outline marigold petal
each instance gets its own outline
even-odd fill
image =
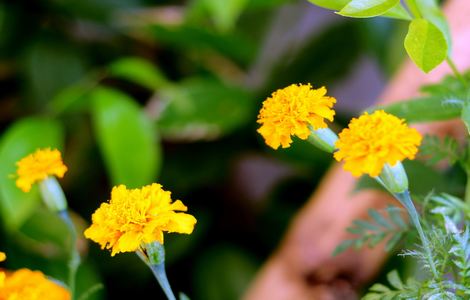
[[[335,114],[334,110],[331,109],[336,101],[336,98],[325,96],[327,91],[325,87],[317,89],[312,89],[311,85],[293,84],[285,88],[275,91],[269,98],[265,100],[258,116],[257,122],[262,126],[257,130],[263,137],[267,145],[275,149],[281,146],[285,148],[289,147],[292,142],[291,136],[297,136],[302,139],[307,139],[310,134],[310,125],[313,129],[326,128],[325,118],[332,122]]]
[[[359,176],[365,174],[375,177],[379,175],[383,167],[386,163],[392,165],[407,158],[414,159],[422,139],[422,137],[416,129],[408,127],[403,120],[396,117],[381,110],[371,114],[365,113],[358,118],[353,118],[347,127],[339,134],[339,138],[335,145],[338,150],[334,154],[334,158],[338,161],[344,161],[344,169],[351,172],[355,176]]]

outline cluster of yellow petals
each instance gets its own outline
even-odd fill
[[[293,84],[285,88],[275,91],[269,98],[265,100],[258,116],[258,123],[262,125],[258,130],[265,140],[267,145],[275,149],[281,146],[285,148],[289,147],[292,142],[291,136],[295,135],[302,139],[307,139],[310,134],[310,125],[313,129],[326,128],[325,118],[332,122],[335,114],[332,108],[337,99],[332,97],[326,96],[327,91],[325,87],[317,89],[313,89],[310,84],[302,85]]]
[[[48,279],[42,272],[36,271],[32,271],[28,269],[21,269],[13,272],[0,272],[0,300],[45,300],[43,299],[52,300],[70,300],[71,298],[70,292],[65,288]],[[4,253],[0,252],[0,261],[4,261],[6,257]]]
[[[172,202],[170,192],[163,190],[161,185],[156,183],[145,186],[140,189],[128,189],[123,185],[118,186],[113,188],[109,202],[102,204],[95,212],[92,217],[92,224],[84,233],[86,237],[100,244],[103,249],[106,248],[112,250],[112,256],[120,252],[132,252],[138,250],[143,243],[150,243],[156,241],[163,243],[163,232],[172,232],[188,234],[192,233],[197,220],[191,215],[175,211],[187,211],[187,207],[179,200]]]
[[[39,149],[17,162],[17,173],[18,177],[16,181],[16,186],[25,192],[29,192],[34,183],[46,179],[48,176],[53,175],[62,178],[67,170],[67,168],[63,163],[60,151],[56,149],[51,150],[49,147],[45,149]]]
[[[339,138],[335,145],[338,151],[333,154],[336,160],[345,162],[344,169],[351,172],[355,176],[359,176],[363,174],[368,174],[373,177],[378,176],[386,163],[392,166],[406,158],[410,159],[414,159],[423,138],[416,129],[410,128],[405,124],[403,119],[398,118],[381,110],[371,114],[365,113],[358,118],[353,118],[348,127],[339,134]]]

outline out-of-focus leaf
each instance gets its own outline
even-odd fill
[[[63,142],[63,130],[60,124],[54,121],[48,119],[34,118],[27,118],[14,123],[4,134],[1,140],[0,147],[0,211],[2,220],[5,224],[8,230],[14,230],[20,226],[30,215],[39,202],[39,197],[36,186],[29,193],[25,193],[16,187],[15,183],[16,165],[17,161],[39,148],[51,147],[52,148],[62,148]]]
[[[102,281],[94,265],[86,262],[81,264],[77,272],[76,293],[80,296],[79,300],[99,300],[106,299],[103,285],[101,283]],[[85,297],[87,292],[89,297]]]
[[[122,58],[112,63],[108,68],[110,75],[128,80],[135,83],[139,84],[151,90],[155,90],[168,84],[167,80],[157,67],[147,60],[137,57],[125,57],[127,58]]]
[[[468,103],[466,103],[463,107],[461,115],[461,119],[462,119],[469,133],[470,133],[470,104]]]
[[[45,209],[36,209],[32,215],[24,223],[19,230],[21,233],[18,238],[25,247],[27,247],[30,252],[45,257],[54,257],[63,259],[66,257],[69,238],[69,232],[63,222],[57,215]]]
[[[224,246],[217,246],[207,251],[197,262],[193,281],[195,284],[194,288],[197,299],[212,300],[217,300],[221,299],[230,300],[234,300],[241,299],[244,291],[256,273],[257,265],[252,258],[242,251],[234,247]]]
[[[90,93],[94,87],[98,85],[98,78],[88,78],[73,85],[69,86],[62,90],[58,92],[56,96],[51,100],[49,105],[52,112],[56,114],[67,113],[73,113],[87,111],[90,106]]]
[[[151,31],[160,43],[164,43],[179,49],[186,54],[189,50],[208,51],[214,51],[229,58],[242,65],[247,65],[256,56],[256,49],[253,43],[242,37],[234,34],[218,34],[205,28],[189,25],[178,26],[165,26],[155,25],[151,27]]]
[[[346,6],[342,8],[339,14],[344,16],[361,18],[378,16],[383,14],[401,2],[398,0],[351,0]]]
[[[215,0],[199,0],[203,2],[206,8],[210,14],[217,28],[221,31],[227,31],[231,30],[234,26],[238,18],[249,1],[245,0],[227,0],[223,1]]]
[[[408,34],[406,35],[404,45],[408,54],[415,64],[422,70],[427,73],[444,61],[447,55],[448,46],[444,34],[432,23],[424,19],[414,19],[410,24]]]
[[[101,87],[94,90],[92,96],[92,113],[95,133],[110,176],[113,184],[124,184],[130,187],[139,187],[143,185],[151,183],[156,177],[161,165],[161,152],[157,134],[148,118],[140,107],[128,96],[116,90]]]
[[[337,11],[341,11],[352,0],[308,0],[312,3],[318,6],[329,9]],[[391,9],[386,10],[383,16],[388,17],[400,19],[409,20],[410,16],[400,3],[396,3]],[[361,2],[365,2],[365,0],[360,0]],[[354,0],[358,3],[360,1]]]
[[[425,98],[412,99],[410,100],[397,102],[386,106],[381,106],[368,110],[371,111],[381,109],[400,118],[404,118],[409,123],[414,123],[434,121],[454,119],[459,117],[461,113],[461,106],[450,103],[446,103],[441,97],[423,97]]]
[[[42,41],[32,45],[28,50],[25,59],[25,67],[27,79],[30,90],[30,94],[39,107],[54,97],[57,92],[69,85],[79,80],[85,72],[85,62],[81,55],[73,48],[53,42],[47,41]]]
[[[252,118],[253,109],[255,104],[250,94],[246,91],[236,87],[229,87],[215,80],[201,79],[192,79],[172,87],[161,90],[161,97],[166,106],[163,111],[158,120],[159,129],[166,138],[174,140],[209,140],[214,139],[231,132],[238,127],[243,125]]]

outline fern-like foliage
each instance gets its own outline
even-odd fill
[[[449,136],[442,138],[435,136],[430,135],[426,135],[424,138],[419,152],[421,157],[426,159],[426,162],[431,165],[435,165],[441,161],[446,160],[452,165],[461,159],[461,153],[458,142],[453,138]]]
[[[401,215],[402,210],[398,207],[390,205],[385,210],[385,214],[381,214],[378,210],[370,209],[368,212],[369,216],[372,220],[368,221],[362,220],[357,220],[353,221],[353,225],[346,230],[349,232],[358,236],[357,237],[343,241],[334,251],[333,255],[336,255],[352,247],[358,249],[366,245],[370,247],[373,247],[388,237],[388,240],[385,246],[386,251],[389,251],[395,247],[409,229],[408,223],[404,221]]]

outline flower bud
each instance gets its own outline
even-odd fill
[[[331,129],[327,128],[316,129],[316,130],[311,127],[310,128],[311,133],[308,139],[309,142],[320,149],[327,152],[332,153],[334,152],[335,148],[335,144],[338,139],[338,137]]]
[[[387,162],[384,166],[381,171],[380,175],[376,178],[386,189],[392,193],[401,193],[408,190],[408,180],[406,172],[402,164],[398,161],[394,166],[390,166]]]
[[[57,180],[54,176],[48,176],[47,178],[39,182],[40,193],[48,209],[54,212],[58,212],[63,211],[67,209],[67,202],[64,193]]]

